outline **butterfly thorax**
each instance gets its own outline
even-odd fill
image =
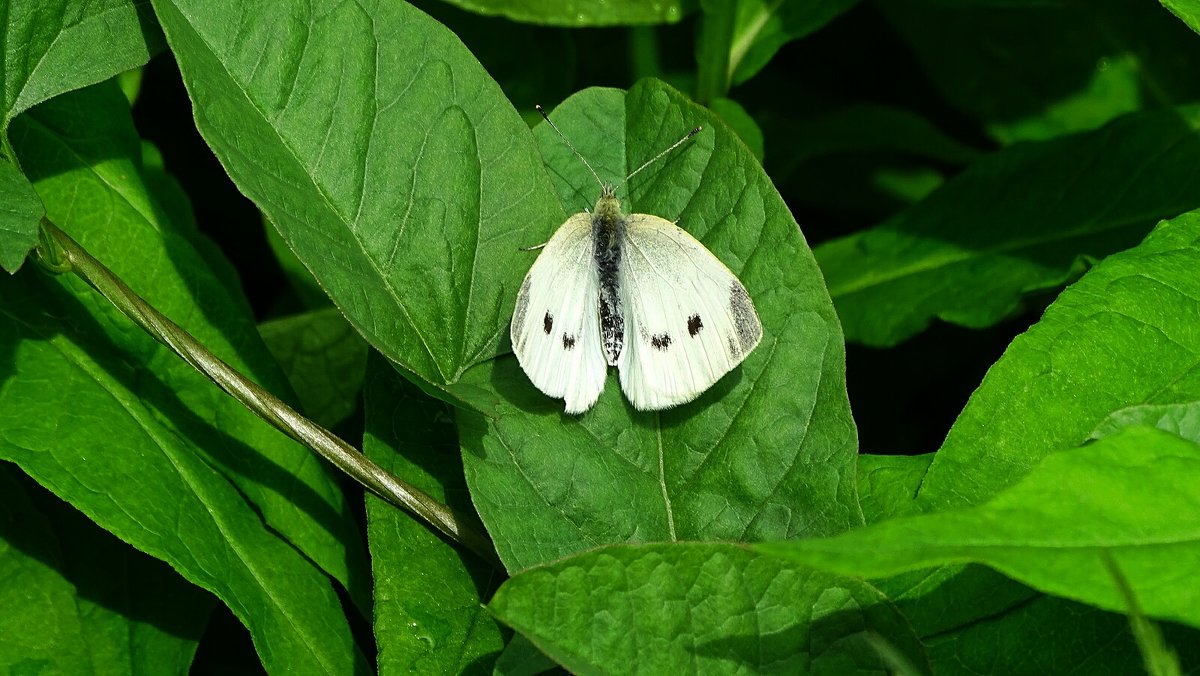
[[[592,230],[599,285],[599,308],[601,336],[607,364],[616,366],[624,341],[624,318],[620,298],[618,272],[622,253],[620,244],[624,235],[626,220],[612,186],[605,185],[592,216]]]

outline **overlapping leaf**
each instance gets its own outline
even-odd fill
[[[258,205],[349,320],[386,357],[437,388],[452,389],[467,367],[493,357],[500,350],[515,290],[512,264],[535,226],[563,220],[524,122],[454,34],[405,3],[286,2],[248,6],[232,0],[153,0],[194,104],[197,126],[238,187]]]
[[[1195,376],[1200,357],[1200,278],[1194,273],[1200,264],[1200,213],[1192,212],[1161,224],[1142,244],[1126,252],[1109,257],[1061,295],[1034,327],[1016,339],[990,371],[952,428],[924,480],[917,498],[925,508],[976,504],[1017,481],[1048,452],[1081,444],[1113,412],[1133,405],[1184,403],[1200,400],[1200,385]]]
[[[1200,66],[1200,46],[1191,34],[1156,3],[1119,0],[1093,0],[1089,2],[946,3],[935,0],[897,0],[879,6],[922,63],[922,71],[945,99],[977,121],[996,139],[1005,144],[1023,140],[1042,140],[1098,127],[1122,115],[1135,111],[1190,102],[1200,96],[1200,85],[1188,74]]]
[[[928,673],[923,650],[905,621],[878,591],[858,580],[820,573],[727,544],[678,543],[674,544],[610,546],[526,571],[504,584],[488,608],[573,673],[817,673],[840,674],[885,670],[903,673]]]
[[[1038,589],[1120,612],[1128,606],[1105,560],[1109,558],[1127,579],[1139,603],[1148,615],[1200,627],[1200,591],[1189,581],[1200,562],[1200,497],[1193,488],[1200,480],[1200,445],[1148,427],[1135,427],[1088,446],[1051,455],[1020,482],[978,507],[889,520],[835,538],[758,545],[759,550],[784,556],[801,563],[844,574],[877,577],[943,564],[968,561],[981,562]]]
[[[170,567],[121,543],[66,504],[17,478],[14,466],[0,462],[0,576],[6,581],[0,588],[0,635],[0,668],[12,673],[28,670],[64,673],[123,673],[173,671],[186,671],[216,599],[181,579]]]
[[[304,413],[323,427],[331,428],[353,413],[359,401],[368,354],[367,346],[336,309],[326,308],[268,321],[259,325],[259,331],[272,354],[283,369],[302,404]]]
[[[1085,258],[1099,258],[1138,243],[1157,220],[1200,207],[1200,194],[1191,188],[1200,177],[1200,106],[1131,114],[1098,131],[1037,144],[1019,144],[980,161],[919,204],[873,229],[824,244],[815,250],[849,339],[873,345],[892,345],[923,329],[934,317],[971,327],[987,327],[1013,310],[1025,292],[1056,287],[1078,272]]]
[[[4,50],[4,78],[3,131],[16,115],[56,95],[106,80],[124,71],[143,65],[161,46],[162,40],[147,0],[11,0],[6,3],[2,27]]]
[[[216,593],[247,624],[268,668],[320,668],[342,674],[360,661],[340,604],[318,562],[354,592],[357,552],[341,493],[308,451],[266,425],[137,328],[83,282],[68,275],[55,279],[29,268],[5,283],[0,299],[0,360],[10,372],[0,385],[0,454],[122,539],[171,564],[189,580]],[[110,84],[58,97],[14,122],[14,145],[48,210],[49,215],[158,308],[190,331],[222,358],[282,394],[288,388],[259,339],[244,299],[231,292],[228,264],[214,266],[197,247],[202,239],[165,221],[139,177],[140,153],[124,97]]]
[[[0,160],[0,267],[11,273],[16,271],[36,242],[38,224],[45,212],[40,200],[27,178],[10,162]]]
[[[504,645],[499,627],[481,606],[498,584],[501,571],[493,571],[485,561],[461,551],[403,511],[372,495],[367,496],[368,535],[372,552],[375,602],[374,626],[379,648],[379,671],[386,673],[461,673],[475,669],[489,669]],[[365,425],[364,452],[374,461],[436,498],[469,514],[469,500],[464,487],[451,416],[446,405],[423,395],[413,384],[405,382],[376,355],[372,358],[365,391]]]
[[[809,0],[743,0],[736,3],[736,15],[729,62],[731,84],[740,84],[751,78],[766,65],[779,49],[789,41],[801,39],[819,29],[835,18],[855,5],[858,0],[823,0],[816,2]]]

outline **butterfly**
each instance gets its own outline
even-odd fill
[[[700,242],[671,221],[650,214],[624,214],[614,186],[603,181],[539,105],[538,111],[599,182],[602,190],[593,212],[580,212],[567,219],[544,246],[519,288],[510,331],[513,350],[523,370],[537,388],[550,397],[565,399],[565,412],[576,415],[589,409],[603,392],[609,366],[617,366],[623,391],[636,410],[660,410],[690,402],[739,364],[756,347],[762,336],[762,326],[749,294],[736,276]],[[626,181],[700,132],[699,126],[626,177]]]

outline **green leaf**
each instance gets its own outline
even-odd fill
[[[647,25],[678,22],[682,19],[688,6],[687,0],[665,0],[653,2],[642,0],[446,0],[465,10],[491,16],[500,15],[519,22],[574,27],[594,27],[628,25]]]
[[[716,117],[658,81],[642,81],[626,94],[616,90],[585,89],[554,111],[555,122],[602,177],[620,177],[700,123],[706,131],[631,182],[626,209],[676,219],[739,275],[753,297],[765,330],[763,341],[741,366],[692,403],[660,413],[637,412],[624,400],[614,376],[594,408],[581,416],[565,416],[562,401],[547,398],[534,388],[513,358],[503,358],[470,371],[466,378],[483,390],[496,391],[497,403],[488,418],[463,412],[458,418],[466,474],[475,504],[509,570],[518,570],[601,544],[676,539],[756,540],[836,533],[861,523],[854,482],[856,437],[846,398],[843,342],[827,296],[808,249],[786,207],[747,148]],[[599,194],[594,179],[546,125],[535,130],[567,211],[581,211]],[[543,223],[527,243],[545,241],[557,223]],[[534,261],[528,252],[520,274]]]
[[[508,99],[531,127],[542,119],[533,106],[561,100],[578,88],[580,51],[589,49],[586,42],[579,40],[579,31],[565,30],[553,26],[499,21],[494,17],[472,12],[470,7],[459,8],[444,0],[419,0],[415,5],[452,31],[467,47],[487,72],[499,85]],[[613,31],[594,31],[594,36],[601,44],[612,45]],[[545,9],[560,9],[564,3],[546,4]],[[637,30],[653,33],[655,28],[645,27]],[[522,7],[529,8],[531,3],[525,2]]]
[[[1200,627],[1200,588],[1185,582],[1200,563],[1200,504],[1194,487],[1200,482],[1200,445],[1152,428],[1138,427],[1084,447],[1050,455],[1020,482],[978,507],[893,519],[832,538],[756,545],[757,550],[782,556],[803,564],[846,575],[877,577],[945,564],[969,561],[983,563],[1039,590],[1119,612],[1127,610],[1125,602],[1101,555],[1106,552],[1120,566],[1147,615]]]
[[[232,0],[153,0],[192,99],[198,127],[239,188],[258,205],[356,329],[385,356],[409,372],[443,390],[452,390],[466,368],[494,357],[501,348],[519,278],[515,269],[534,228],[563,220],[525,124],[458,38],[428,17],[405,3],[380,3],[367,9],[357,4],[290,2],[248,8]],[[263,40],[281,47],[262,59]]]
[[[366,501],[375,595],[374,630],[379,646],[379,668],[382,673],[462,673],[469,669],[489,669],[504,645],[500,628],[482,607],[483,599],[497,587],[502,575],[476,557],[462,553],[429,528],[389,503],[368,493]],[[421,393],[414,385],[403,380],[380,356],[372,356],[365,391],[365,423],[364,452],[381,466],[442,502],[469,514],[470,502],[464,486],[451,413],[446,405]]]
[[[188,226],[170,222],[141,179],[138,161],[142,153],[125,99],[112,82],[57,97],[13,122],[15,148],[48,209],[48,217],[75,238],[151,304],[186,329],[216,355],[276,394],[289,397],[290,387],[261,340],[234,271],[209,242]],[[130,387],[165,416],[164,424],[204,452],[206,460],[218,466],[261,511],[268,523],[364,601],[368,589],[356,589],[351,577],[366,566],[346,501],[324,465],[314,462],[312,452],[282,435],[216,387],[168,349],[143,333],[80,279],[66,275],[59,280],[114,345],[155,375]],[[7,299],[12,307],[27,308],[18,295]]]
[[[258,326],[260,334],[299,397],[305,414],[320,425],[330,429],[353,413],[357,406],[367,362],[368,347],[335,308],[327,308],[264,322]]]
[[[535,676],[553,669],[558,664],[542,652],[526,638],[520,634],[515,634],[506,646],[503,652],[496,662],[493,672],[493,676]]]
[[[735,85],[743,83],[759,72],[786,42],[800,39],[816,31],[855,5],[859,0],[739,0],[737,4],[733,38],[729,60],[730,80]]]
[[[1194,441],[1200,441],[1200,402],[1191,401],[1186,403],[1161,405],[1141,404],[1131,406],[1114,411],[1105,418],[1091,434],[1090,439],[1100,439],[1114,434],[1127,427],[1142,425],[1152,426]]]
[[[10,273],[17,272],[26,256],[36,243],[38,234],[38,225],[45,212],[42,203],[29,181],[18,168],[9,162],[0,160],[0,266]]]
[[[293,547],[264,525],[255,509],[226,478],[209,466],[176,427],[182,410],[155,410],[171,401],[153,373],[130,368],[131,353],[113,342],[98,318],[61,285],[26,269],[7,282],[0,303],[0,351],[12,372],[0,387],[0,457],[18,463],[25,471],[109,531],[143,551],[170,563],[188,580],[215,593],[249,627],[266,669],[346,673],[365,664],[356,650],[339,601],[325,576]]]
[[[923,639],[935,674],[942,676],[976,676],[980,674],[1042,674],[1075,672],[1098,676],[1123,676],[1142,672],[1142,665],[1126,617],[1055,597],[1039,596],[1007,611],[979,619],[957,629]],[[1164,628],[1169,643],[1182,649],[1186,663],[1195,664],[1200,655],[1200,637],[1196,630],[1168,623]]]
[[[867,523],[873,523],[898,516],[919,512],[915,499],[922,480],[934,458],[933,453],[915,456],[862,454],[858,456],[857,484],[860,502]]]
[[[125,545],[66,505],[27,480],[18,479],[19,471],[7,463],[0,463],[0,576],[6,583],[0,587],[0,635],[0,668],[7,673],[119,673],[186,672],[216,599],[185,581],[168,566]]]
[[[355,648],[340,603],[316,561],[355,593],[361,556],[343,497],[323,466],[308,451],[259,420],[164,347],[140,331],[89,286],[70,275],[51,279],[27,269],[6,282],[0,297],[0,350],[12,373],[0,386],[0,456],[18,463],[28,474],[123,540],[175,567],[189,580],[216,593],[250,629],[267,667],[346,672],[362,659]],[[123,96],[112,83],[57,97],[13,122],[14,145],[48,210],[48,215],[146,298],[229,363],[276,392],[287,393],[287,385],[259,339],[245,299],[231,293],[226,274],[191,244],[194,233],[179,232],[161,217],[140,178],[137,160],[142,155]]]
[[[1200,279],[1193,273],[1200,265],[1200,212],[1192,212],[1161,224],[1140,246],[1107,258],[1059,296],[1036,325],[1015,340],[992,368],[955,423],[929,469],[918,497],[924,509],[978,503],[1020,479],[1046,453],[1082,444],[1110,413],[1133,405],[1182,403],[1200,400],[1200,384],[1193,375],[1200,347]]]
[[[328,307],[331,301],[311,273],[289,248],[286,242],[275,228],[264,222],[264,229],[268,244],[301,307],[312,310]]]
[[[502,585],[488,609],[574,673],[721,673],[745,670],[754,672],[835,674],[895,670],[899,660],[928,673],[923,649],[904,620],[878,591],[860,581],[819,573],[728,544],[680,543],[610,546],[521,573]]]
[[[1160,0],[1161,4],[1173,13],[1194,31],[1200,32],[1200,3],[1195,0]]]
[[[761,162],[764,156],[764,140],[762,131],[758,126],[753,117],[736,101],[726,98],[719,98],[712,101],[709,106],[712,111],[718,115],[726,125],[730,127],[746,145],[755,158]]]
[[[59,0],[55,2],[40,0],[11,0],[5,4],[2,42],[6,46],[3,65],[4,91],[3,130],[7,131],[8,123],[20,113],[57,95],[106,80],[122,72],[145,64],[161,47],[162,39],[148,4],[143,0]]]
[[[1014,310],[1024,293],[1057,287],[1076,275],[1088,257],[1099,258],[1133,245],[1143,238],[1154,222],[1200,206],[1200,195],[1191,189],[1200,159],[1200,107],[1192,106],[1128,115],[1101,130],[1047,142],[1016,145],[981,160],[920,203],[873,229],[823,244],[816,251],[848,339],[879,346],[893,345],[922,329],[935,318],[970,327],[988,327]]]
[[[75,604],[76,591],[57,569],[61,566],[61,557],[50,521],[35,508],[23,486],[15,480],[18,473],[7,463],[0,463],[0,575],[4,582],[0,587],[0,632],[6,639],[0,642],[0,668],[7,673],[51,669],[64,673],[83,673],[91,669],[81,616]]]
[[[948,102],[979,121],[994,138],[1006,144],[1022,140],[1040,140],[1098,127],[1122,115],[1140,109],[1174,105],[1198,99],[1200,86],[1189,74],[1200,67],[1200,42],[1153,2],[1128,2],[1124,0],[1094,0],[1090,2],[984,3],[947,3],[936,0],[899,0],[879,5],[919,59],[928,78]]]

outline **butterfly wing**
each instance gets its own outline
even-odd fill
[[[696,239],[674,224],[656,216],[634,213],[626,221],[618,278],[619,293],[625,316],[625,345],[618,362],[622,389],[638,410],[659,410],[682,404],[697,397],[745,358],[761,339],[762,327],[751,300],[738,278]]]
[[[599,283],[593,243],[591,217],[584,212],[571,217],[555,232],[530,269],[519,291],[510,331],[513,350],[526,374],[538,389],[552,397],[565,399],[567,413],[581,413],[593,405],[603,390],[607,367],[600,343],[599,318]]]

